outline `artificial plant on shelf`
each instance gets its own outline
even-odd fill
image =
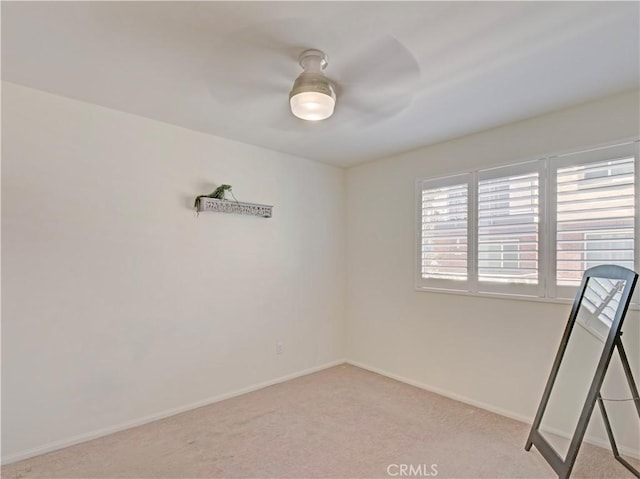
[[[199,210],[200,204],[200,198],[210,198],[222,200],[226,200],[225,196],[227,191],[232,195],[235,201],[235,197],[232,192],[232,186],[227,184],[223,184],[215,189],[213,192],[207,195],[200,195],[195,198],[194,207],[195,211]]]

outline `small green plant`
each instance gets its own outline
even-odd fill
[[[200,195],[195,198],[194,207],[196,210],[199,209],[200,203],[200,198],[212,198],[216,199],[225,200],[225,196],[227,191],[233,196],[232,190],[232,186],[227,184],[223,184],[215,189],[213,192],[207,195]]]

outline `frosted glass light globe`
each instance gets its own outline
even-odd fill
[[[323,93],[312,91],[307,92],[301,92],[296,94],[290,98],[290,105],[292,113],[298,118],[309,121],[317,121],[327,119],[333,114],[335,106],[335,98],[329,95]]]

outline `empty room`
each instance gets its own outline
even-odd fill
[[[6,479],[441,478],[640,478],[640,146],[640,2],[218,1],[1,1],[1,260],[1,476]]]

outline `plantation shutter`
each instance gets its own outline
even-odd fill
[[[465,291],[469,277],[468,265],[469,175],[460,175],[441,180],[421,182],[420,207],[420,223],[421,227],[419,243],[420,251],[420,285]]]
[[[539,287],[540,237],[541,212],[540,205],[540,182],[543,163],[538,161],[508,167],[479,171],[477,210],[478,214],[477,246],[478,250],[477,268],[478,291],[536,295],[543,294]]]
[[[581,155],[569,155],[561,160],[555,176],[556,184],[556,283],[560,297],[570,297],[579,283],[585,269],[602,264],[616,264],[633,270],[636,260],[634,254],[636,222],[635,190],[636,186],[635,156],[630,148],[601,149]]]

